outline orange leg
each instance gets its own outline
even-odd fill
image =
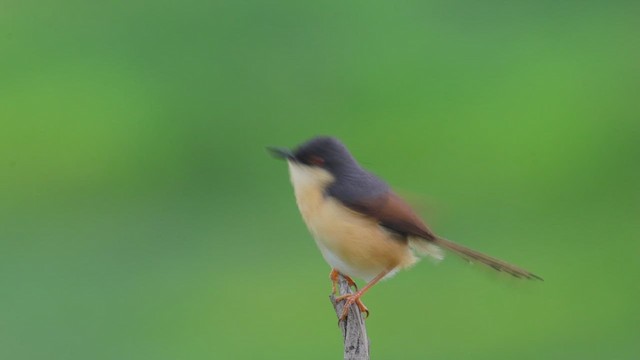
[[[338,276],[341,274],[335,269],[332,269],[331,273],[330,274],[330,278],[332,282],[332,294],[336,294],[338,280]],[[353,279],[346,275],[342,274],[343,276],[347,281],[349,285],[349,286],[353,286],[356,290],[358,289],[356,284]]]
[[[361,302],[360,297],[374,285],[388,274],[390,270],[385,270],[374,278],[361,289],[354,294],[348,294],[340,296],[335,300],[337,301],[346,300],[343,309],[340,320],[344,320],[347,316],[348,312],[350,306],[355,303],[358,307],[361,312],[366,312],[368,318],[369,312],[365,305]]]

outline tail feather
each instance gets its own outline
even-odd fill
[[[515,277],[520,278],[543,280],[542,278],[526,270],[498,259],[489,256],[443,238],[436,237],[435,239],[431,240],[434,244],[438,245],[446,249],[454,252],[463,257],[469,261],[476,261],[484,264],[498,271],[505,272]]]

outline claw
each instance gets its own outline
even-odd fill
[[[358,291],[358,287],[354,280],[348,276],[344,275],[343,275],[347,281],[349,285],[349,286],[353,287],[356,291]]]
[[[356,304],[361,312],[365,312],[368,319],[369,312],[366,306],[361,302],[360,297],[379,281],[385,277],[392,269],[388,269],[383,271],[365,285],[362,289],[357,291],[353,294],[347,294],[337,297],[336,301],[346,300],[343,308],[342,313],[339,319],[342,320],[346,319],[349,309],[351,305]],[[334,277],[334,271],[336,274],[335,276],[337,280],[337,271],[334,269],[331,274],[332,281]]]
[[[340,315],[340,320],[343,320],[347,317],[349,309],[351,305],[356,304],[360,311],[366,313],[366,317],[367,319],[370,313],[368,309],[362,302],[360,299],[362,293],[358,292],[354,294],[348,294],[337,297],[335,301],[340,301],[345,300],[345,302],[341,316]]]
[[[330,278],[332,282],[332,289],[331,293],[333,294],[337,294],[337,289],[338,277],[340,274],[336,269],[332,269],[331,273],[330,274]],[[357,291],[358,289],[357,285],[354,281],[353,279],[346,275],[342,274],[345,279],[346,279],[347,283]]]

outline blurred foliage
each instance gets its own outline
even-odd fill
[[[501,1],[300,2],[296,1],[57,1],[1,0],[0,4],[0,359],[234,359],[341,358],[341,341],[329,300],[328,270],[298,215],[284,165],[266,156],[266,145],[292,146],[320,133],[341,137],[364,164],[413,200],[433,228],[442,235],[530,269],[546,278],[544,283],[523,282],[469,266],[453,257],[436,266],[426,261],[375,288],[364,298],[372,313],[368,321],[373,356],[377,359],[637,359],[640,355],[639,271],[640,231],[640,27],[638,2],[556,1],[505,2]]]

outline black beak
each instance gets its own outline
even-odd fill
[[[280,159],[291,160],[295,160],[295,157],[293,153],[289,149],[280,147],[267,147],[267,149],[272,155],[273,156]]]

